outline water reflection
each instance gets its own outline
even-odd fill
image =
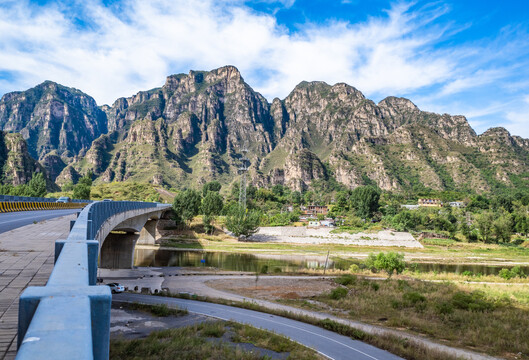
[[[162,250],[142,249],[136,248],[134,266],[150,267],[148,266],[161,267],[169,266],[174,267],[213,267],[225,270],[251,272],[290,272],[302,269],[323,269],[325,265],[325,257],[309,257],[297,255],[286,256],[258,255],[236,253],[175,250]],[[422,272],[436,272],[461,273],[468,272],[485,275],[498,274],[502,268],[509,268],[513,266],[496,266],[473,264],[449,264],[427,263],[408,264],[408,268]],[[355,264],[362,268],[363,262],[357,259],[344,259],[337,258],[328,260],[327,268],[345,270],[349,269],[351,265]],[[524,273],[529,274],[529,266],[521,266]]]
[[[162,250],[156,251],[149,249],[136,249],[134,266],[150,266],[161,267],[165,266],[180,267],[213,267],[225,270],[252,272],[267,270],[267,272],[287,272],[310,268],[323,268],[325,263],[325,259],[317,260],[300,256],[288,256],[287,259],[270,256],[259,256],[248,254],[217,252],[212,252],[169,250]],[[328,268],[332,267],[333,262],[329,259],[328,264]]]

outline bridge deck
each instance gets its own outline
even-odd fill
[[[44,286],[48,279],[53,268],[54,256],[54,246],[55,240],[66,239],[69,233],[69,221],[75,219],[75,214],[63,217],[51,219],[44,222],[26,226],[0,234],[0,359],[15,359],[17,343],[16,339],[18,319],[18,300],[20,295],[27,286]]]

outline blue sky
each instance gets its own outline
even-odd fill
[[[402,96],[410,99],[424,111],[465,115],[478,133],[495,126],[504,126],[513,134],[529,138],[529,1],[460,1],[312,0],[222,0],[100,0],[54,1],[0,0],[0,94],[29,88],[45,80],[52,80],[82,90],[95,98],[99,104],[112,103],[116,98],[163,85],[166,75],[194,70],[208,70],[229,64],[237,66],[248,83],[270,100],[276,97],[283,98],[302,80],[322,80],[331,84],[345,82],[356,87],[376,103],[387,96]]]

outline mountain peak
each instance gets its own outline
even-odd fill
[[[413,102],[406,98],[400,97],[389,96],[379,102],[378,106],[381,107],[392,107],[397,109],[400,111],[412,111],[419,110],[419,109]]]

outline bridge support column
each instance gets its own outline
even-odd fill
[[[146,245],[154,245],[157,235],[157,228],[158,220],[154,219],[152,220],[148,220],[143,227],[140,232],[139,237],[137,244]]]
[[[100,268],[119,269],[130,269],[133,267],[134,257],[134,249],[137,241],[141,234],[130,232],[125,233],[110,233],[106,238],[103,244],[100,254]]]

